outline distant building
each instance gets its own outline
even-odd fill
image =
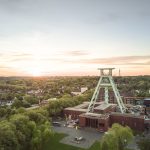
[[[84,92],[88,90],[88,88],[86,87],[82,87],[80,90],[80,92],[71,92],[71,94],[76,95],[80,95],[84,93]]]
[[[86,87],[82,87],[81,89],[81,93],[83,93],[89,89]]]
[[[150,98],[145,98],[144,100],[144,104],[146,107],[150,107]]]
[[[1,101],[0,99],[0,106],[11,106],[12,105],[14,101],[13,100],[5,101]]]
[[[51,101],[56,101],[58,99],[56,98],[50,98],[50,99],[39,101],[39,105],[45,105],[49,103]]]
[[[33,90],[27,91],[27,94],[35,94],[36,95],[42,92],[40,89],[38,90]]]

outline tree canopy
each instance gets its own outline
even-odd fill
[[[124,150],[128,143],[132,140],[133,136],[132,131],[129,127],[125,126],[127,127],[124,127],[120,125],[115,123],[108,131],[109,132],[106,132],[102,139],[101,144],[101,150]]]

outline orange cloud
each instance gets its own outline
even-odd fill
[[[150,56],[122,56],[118,57],[104,58],[98,58],[88,59],[78,60],[78,62],[83,63],[92,64],[96,64],[111,65],[150,65]]]

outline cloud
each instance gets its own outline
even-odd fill
[[[84,59],[77,62],[83,63],[90,64],[95,64],[110,65],[150,65],[150,56],[121,56],[119,57],[103,58],[98,58],[88,59]]]
[[[122,20],[123,16],[122,16],[117,13],[111,12],[109,13],[103,14],[98,16],[94,18],[90,18],[90,20],[86,20],[85,24],[86,23],[99,24],[111,23],[114,23],[119,21]]]
[[[3,62],[12,62],[24,60],[28,60],[31,59],[32,55],[27,53],[15,52],[0,52],[0,61]]]
[[[0,65],[0,69],[10,69],[10,67]]]
[[[74,51],[68,51],[64,53],[64,55],[75,56],[82,56],[90,54],[89,53],[82,50],[76,50]]]
[[[21,57],[24,56],[22,57],[27,56],[31,56],[31,54],[27,53],[15,53],[17,54],[13,54],[11,55],[17,57]]]
[[[66,55],[71,56],[75,56],[74,58],[72,57],[63,57],[53,58],[49,57],[41,58],[40,61],[45,61],[49,62],[48,61],[61,63],[66,64],[92,64],[109,65],[150,65],[150,56],[122,56],[116,57],[100,58],[86,58],[86,54],[87,55],[89,55],[89,53],[83,52],[83,53],[79,51],[73,51],[65,53]],[[83,57],[84,55],[85,57]],[[80,56],[82,57],[79,57]]]

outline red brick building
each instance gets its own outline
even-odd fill
[[[81,114],[79,117],[79,126],[82,127],[89,127],[94,128],[100,131],[107,131],[109,127],[109,115],[100,114],[92,113],[83,113],[85,114]]]
[[[133,129],[136,130],[140,131],[144,131],[145,126],[144,119],[144,115],[137,114],[125,113],[116,112],[117,110],[117,105],[115,104],[106,104],[103,102],[96,102],[95,105],[93,113],[87,113],[86,114],[89,103],[90,102],[84,102],[83,104],[73,107],[66,108],[64,109],[64,113],[67,117],[68,116],[70,115],[72,119],[79,119],[79,126],[82,127],[89,127],[94,128],[100,131],[104,131],[103,132],[107,131],[110,126],[114,123],[118,123],[124,126],[128,126]]]
[[[134,114],[122,114],[117,112],[113,112],[111,113],[110,114],[110,126],[114,123],[118,123],[124,126],[128,126],[132,129],[140,131],[144,131],[144,116],[142,115],[138,115],[138,116]]]

